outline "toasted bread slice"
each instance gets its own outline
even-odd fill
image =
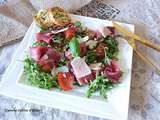
[[[40,10],[34,18],[34,19],[39,26],[46,29],[50,27],[62,27],[67,25],[71,23],[71,18],[68,13],[68,11],[67,13],[64,9],[57,7],[52,7],[54,8],[49,8],[44,10]]]
[[[48,10],[50,19],[52,20],[55,25],[60,26],[65,26],[71,23],[71,18],[68,13],[68,11],[67,13],[64,9],[57,7],[52,7],[54,8],[49,8]]]
[[[40,10],[34,17],[35,22],[39,25],[37,26],[39,26],[46,29],[47,28],[51,27],[55,24],[50,20],[49,14],[47,9],[43,10]]]

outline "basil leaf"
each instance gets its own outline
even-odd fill
[[[74,38],[76,37],[72,38],[69,44],[69,46],[73,56],[76,57],[80,56],[80,44],[78,38]]]
[[[77,27],[81,27],[81,22],[77,21],[73,24]]]

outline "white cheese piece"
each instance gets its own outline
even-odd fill
[[[63,67],[59,67],[57,68],[59,72],[69,72],[69,70],[67,66],[61,66]]]
[[[85,55],[82,59],[85,61],[86,60],[86,56]]]
[[[92,63],[94,64],[90,64],[89,66],[91,70],[99,70],[100,66],[103,64],[101,63]]]
[[[81,43],[85,42],[89,40],[89,36],[86,36],[80,39],[79,40],[80,44]]]
[[[86,42],[86,46],[89,46],[89,49],[93,49],[97,44],[97,41],[93,40],[88,40],[90,41]]]
[[[67,27],[59,30],[55,30],[51,31],[53,34],[57,34],[65,31],[69,28]]]
[[[69,72],[69,70],[67,66],[61,66],[63,67],[54,68],[52,69],[51,74],[52,76],[56,76],[58,73],[59,72]]]
[[[91,71],[89,67],[83,59],[79,57],[74,58],[71,62],[71,65],[73,69],[75,75],[77,79],[84,77],[92,73],[91,72]]]
[[[52,77],[53,76],[56,76],[58,73],[58,69],[54,67],[51,72]]]

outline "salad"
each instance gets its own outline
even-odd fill
[[[95,92],[99,92],[99,95],[107,99],[107,91],[115,87],[120,81],[119,81],[122,75],[122,72],[117,62],[118,60],[117,56],[119,52],[118,46],[118,42],[116,40],[114,27],[108,26],[96,31],[91,30],[83,25],[80,21],[73,22],[69,14],[64,10],[58,7],[46,9],[38,12],[34,19],[40,28],[39,32],[35,34],[35,39],[34,43],[30,47],[27,56],[24,61],[24,72],[27,77],[27,79],[32,86],[35,86],[40,88],[52,90],[53,89],[59,89],[65,91],[69,91],[75,89],[78,87],[88,86],[88,90],[86,92],[86,97],[91,97]]]

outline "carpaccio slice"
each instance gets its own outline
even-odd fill
[[[38,32],[40,33],[36,33],[36,42],[45,42],[49,44],[52,42],[52,37],[50,33],[46,33]]]
[[[81,57],[85,56],[87,53],[87,45],[86,47],[85,42],[84,42],[80,44],[80,51]]]
[[[48,57],[48,59],[52,59],[57,62],[60,58],[60,54],[53,49],[52,48],[48,48],[47,52],[46,50],[46,54]]]
[[[66,52],[65,50],[65,56],[68,60],[72,60],[73,58],[73,57],[72,53],[70,49],[69,48]]]
[[[40,59],[46,52],[48,48],[45,46],[34,46],[36,47],[31,47],[30,50],[30,54],[31,58],[35,60],[36,61],[40,60]]]
[[[42,69],[47,70],[47,71],[52,69],[54,65],[54,63],[58,61],[60,58],[60,54],[53,49],[45,46],[34,46],[36,47],[31,47],[30,50],[30,54],[31,58],[35,60],[42,68]]]
[[[121,72],[119,66],[116,61],[112,60],[109,65],[108,63],[105,68],[104,73],[106,76],[108,78],[113,82],[115,83],[118,82],[121,76]]]
[[[111,35],[115,35],[115,33],[117,33],[114,27],[112,26],[107,26],[101,25],[101,28],[100,26],[99,31],[102,35],[104,37]]]
[[[88,84],[89,82],[95,78],[93,74],[90,74],[84,77],[79,78],[78,81],[80,85]]]

